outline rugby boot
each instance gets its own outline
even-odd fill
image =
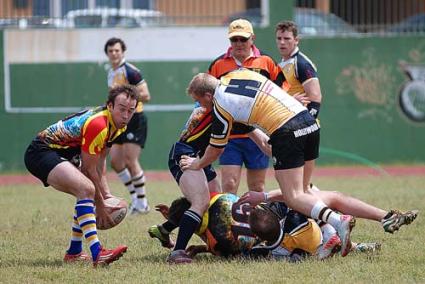
[[[190,258],[188,254],[184,251],[186,250],[175,250],[174,252],[173,250],[167,258],[167,262],[170,264],[188,264],[192,262],[192,258]]]
[[[88,254],[84,252],[81,252],[77,254],[72,254],[66,253],[63,260],[66,263],[83,262],[91,261],[92,258]]]
[[[341,218],[341,223],[337,230],[339,236],[341,240],[341,254],[344,258],[351,250],[352,243],[351,242],[350,235],[352,230],[355,225],[355,221],[356,221],[354,217],[350,215],[342,215]]]
[[[402,212],[398,210],[390,210],[386,216],[381,220],[381,223],[385,232],[391,233],[391,234],[398,230],[403,225],[407,225],[411,223],[416,219],[418,212],[418,210],[414,210],[410,211]]]
[[[336,234],[332,236],[329,239],[321,245],[319,247],[317,251],[317,255],[320,260],[322,260],[330,257],[334,255],[341,247],[341,241],[338,235]]]
[[[162,246],[166,248],[173,248],[175,244],[174,243],[171,239],[169,234],[165,234],[161,232],[158,225],[152,225],[148,230],[148,232],[151,238],[155,238],[159,240],[160,241]]]
[[[93,264],[94,267],[101,266],[105,266],[119,259],[127,250],[127,246],[123,246],[121,245],[114,249],[108,249],[102,248]]]

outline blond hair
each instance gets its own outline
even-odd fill
[[[215,89],[219,84],[219,80],[213,76],[209,74],[205,73],[200,73],[196,75],[195,75],[189,84],[187,88],[187,93],[188,95],[193,94],[197,96],[203,96],[208,92],[214,95]]]

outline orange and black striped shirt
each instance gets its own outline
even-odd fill
[[[219,79],[232,71],[243,68],[259,73],[279,86],[284,86],[285,79],[281,69],[271,57],[265,54],[254,45],[253,44],[251,55],[242,62],[238,62],[232,55],[232,48],[230,47],[225,54],[223,54],[214,60],[210,65],[208,71],[209,74]],[[245,128],[237,126],[237,123],[233,128],[230,138],[247,138],[246,132]]]

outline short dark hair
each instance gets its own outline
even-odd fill
[[[294,37],[297,37],[298,35],[298,28],[294,21],[282,21],[278,23],[275,28],[275,34],[277,31],[281,31],[283,32],[288,31],[292,32]]]
[[[278,218],[276,214],[269,210],[266,210],[258,205],[257,207],[253,209],[250,213],[249,219],[249,223],[251,230],[256,236],[262,240],[273,243],[276,242],[280,235],[280,223]]]
[[[183,215],[185,211],[187,211],[191,206],[191,204],[184,196],[173,201],[169,209],[168,218],[169,221],[175,225],[178,226]]]
[[[115,102],[115,99],[119,94],[124,93],[127,95],[127,99],[129,97],[137,101],[140,101],[140,97],[138,92],[136,88],[133,86],[128,84],[124,84],[124,85],[117,86],[110,89],[109,92],[106,104],[112,103],[113,106]]]
[[[119,38],[113,37],[109,39],[108,40],[105,44],[104,49],[105,54],[107,55],[107,50],[109,46],[112,46],[116,44],[116,43],[120,43],[123,52],[127,51],[126,50],[126,46],[123,40]]]

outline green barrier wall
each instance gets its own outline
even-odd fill
[[[402,70],[405,63],[425,67],[425,40],[420,37],[388,37],[375,38],[303,39],[300,44],[301,48],[317,65],[324,98],[320,116],[322,128],[321,155],[320,164],[344,163],[425,163],[425,152],[421,149],[425,143],[425,122],[413,122],[407,118],[398,105],[399,91],[409,79]],[[103,65],[91,63],[68,63],[66,64],[12,64],[10,68],[12,100],[12,105],[21,107],[48,106],[75,106],[99,104],[106,95],[106,72]],[[4,71],[0,67],[0,91],[1,97],[0,126],[4,135],[0,142],[0,171],[11,171],[23,169],[23,155],[26,146],[39,130],[66,115],[61,113],[45,114],[24,114],[4,113]],[[191,104],[190,100],[185,94],[185,88],[194,73],[206,70],[210,62],[135,62],[143,71],[153,96],[152,104]],[[167,156],[170,145],[175,141],[189,113],[190,112],[149,112],[149,138],[141,160],[147,169],[165,169],[167,165]],[[277,59],[273,38],[273,28],[257,31],[257,45]],[[0,33],[0,54],[3,54],[3,37]],[[0,63],[3,67],[3,56],[0,56]]]
[[[107,97],[106,72],[102,65],[86,63],[68,64],[14,64],[10,67],[12,102],[13,107],[68,107],[91,106],[101,104]],[[209,62],[135,62],[135,65],[142,69],[149,86],[152,97],[151,104],[192,104],[191,99],[184,93],[187,84],[195,73],[207,70]],[[1,139],[1,148],[6,150],[0,152],[1,171],[19,170],[23,168],[23,154],[28,144],[38,131],[67,115],[62,113],[38,114],[8,114],[4,113],[3,99],[4,95],[3,86],[3,75],[2,80],[2,110],[0,114],[1,120],[0,124],[8,139]],[[142,156],[143,165],[150,169],[163,169],[167,167],[166,163],[170,146],[177,138],[191,111],[180,111],[178,112],[148,112],[149,127],[147,144]],[[183,73],[182,70],[191,70]]]

